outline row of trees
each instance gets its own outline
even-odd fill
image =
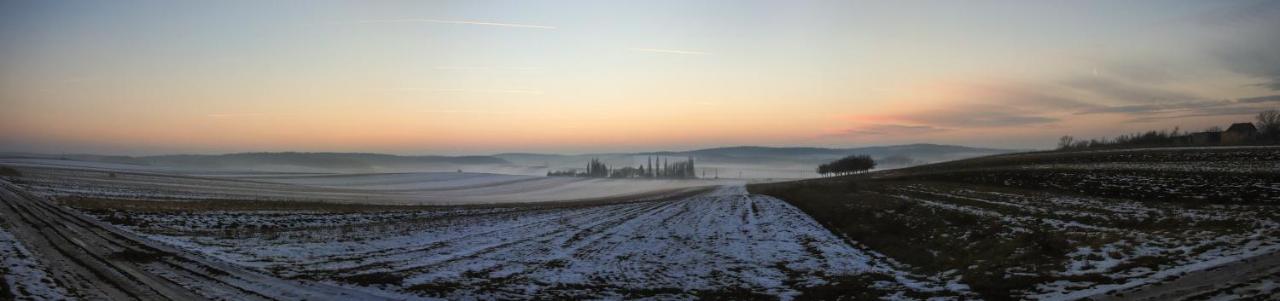
[[[1207,142],[1198,142],[1195,135],[1215,134],[1222,132],[1222,128],[1214,126],[1197,133],[1184,132],[1177,128],[1170,130],[1150,131],[1123,135],[1113,138],[1107,138],[1083,140],[1070,136],[1064,136],[1059,139],[1058,150],[1071,150],[1105,148],[1163,147],[1173,146],[1203,145]],[[1280,143],[1280,110],[1267,110],[1256,115],[1254,125],[1257,130],[1257,136],[1242,143],[1249,144],[1273,144]],[[1207,144],[1213,144],[1218,143],[1211,141]]]
[[[869,155],[852,155],[826,164],[822,164],[817,168],[817,172],[823,176],[834,175],[845,175],[864,172],[875,168],[876,163]]]
[[[1176,146],[1190,143],[1183,138],[1190,133],[1180,132],[1180,128],[1176,128],[1171,131],[1167,130],[1153,131],[1121,135],[1113,139],[1107,138],[1083,140],[1078,140],[1071,136],[1064,136],[1059,139],[1058,148],[1064,150],[1118,147],[1147,147]]]

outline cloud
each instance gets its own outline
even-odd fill
[[[444,110],[423,110],[418,112],[424,113],[435,114],[464,114],[487,115],[507,115],[512,114],[515,112],[507,111],[495,111],[473,110],[453,110],[448,109]]]
[[[438,70],[455,71],[500,71],[523,72],[539,71],[541,69],[537,67],[498,67],[476,66],[437,66],[432,69]]]
[[[706,55],[711,54],[707,52],[686,50],[669,49],[651,48],[629,48],[628,50],[632,51],[645,52],[660,53],[669,54],[692,55]]]
[[[1042,115],[1038,113],[1024,112],[1017,112],[996,108],[986,109],[960,109],[921,114],[912,117],[921,121],[926,121],[930,124],[942,126],[976,128],[1020,126],[1044,124],[1060,121],[1059,119]]]
[[[1189,111],[1185,113],[1179,114],[1177,112],[1164,114],[1155,114],[1144,116],[1140,116],[1129,120],[1129,122],[1147,122],[1162,121],[1172,119],[1178,119],[1202,117],[1233,116],[1255,114],[1261,111],[1260,109],[1248,107],[1217,107],[1193,111]]]
[[[1100,106],[1076,112],[1077,115],[1115,113],[1119,114],[1140,115],[1183,113],[1187,116],[1193,116],[1197,117],[1204,116],[1234,115],[1261,110],[1255,104],[1280,102],[1280,95],[1263,96],[1243,98],[1233,100],[1219,100],[1215,101],[1207,100],[1154,104],[1123,105],[1113,106]],[[1154,119],[1149,117],[1143,117],[1138,120]]]
[[[872,129],[897,130],[912,130],[965,128],[991,128],[1036,125],[1056,122],[1061,119],[1047,116],[1040,110],[1026,110],[1008,106],[973,104],[954,104],[946,108],[938,108],[888,115],[866,116],[853,116],[847,119],[853,122],[864,122],[869,121],[911,124],[911,126],[902,126],[879,128]]]
[[[1111,113],[1139,114],[1144,113],[1153,113],[1180,110],[1186,110],[1217,105],[1212,103],[1202,102],[1180,102],[1178,103],[1152,104],[1126,105],[1110,106],[1100,106],[1080,111],[1074,114],[1079,115]]]
[[[430,91],[439,92],[452,92],[475,93],[490,93],[513,94],[524,94],[539,95],[544,94],[544,91],[539,90],[521,89],[434,89]]]
[[[1241,98],[1236,101],[1243,103],[1253,103],[1276,102],[1280,102],[1280,95],[1270,95],[1268,96],[1261,96],[1257,97]]]
[[[1071,78],[1061,83],[1065,86],[1082,91],[1117,102],[1128,103],[1151,103],[1175,101],[1188,101],[1202,98],[1195,95],[1158,88],[1153,88],[1098,76]]]
[[[838,133],[823,135],[829,137],[849,137],[872,136],[899,135],[907,135],[928,133],[946,131],[947,129],[926,125],[879,124],[871,124],[848,129]]]
[[[1129,57],[1105,59],[1098,67],[1102,73],[1097,75],[1111,76],[1137,83],[1160,84],[1172,82],[1189,78],[1195,70],[1186,70],[1178,66],[1170,60],[1152,56],[1130,56]]]
[[[207,117],[214,118],[229,118],[252,117],[277,116],[291,116],[299,114],[281,113],[211,113],[206,115]]]
[[[396,88],[394,89],[388,89],[383,91],[388,92],[408,92],[423,91],[447,93],[481,93],[504,94],[520,94],[541,95],[546,93],[542,90],[524,89],[452,89],[440,88],[436,89],[418,88]]]
[[[912,92],[886,100],[894,105],[885,108],[899,108],[889,112],[847,116],[843,121],[865,125],[840,132],[837,136],[912,134],[958,130],[979,130],[1046,125],[1061,121],[1055,116],[1094,106],[1075,99],[1053,94],[1053,86],[1008,83],[990,84],[965,80],[940,82],[903,89]]]
[[[461,20],[421,19],[423,18],[406,18],[404,19],[381,19],[363,20],[355,22],[357,24],[392,23],[425,23],[448,24],[475,25],[518,28],[537,29],[545,29],[552,30],[558,28],[554,26],[525,24],[492,22],[479,21]]]

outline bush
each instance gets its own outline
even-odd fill
[[[17,170],[10,167],[4,166],[0,166],[0,176],[18,177],[22,176],[21,172],[17,171]]]

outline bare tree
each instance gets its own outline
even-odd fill
[[[1261,112],[1256,116],[1257,122],[1257,127],[1262,136],[1273,142],[1280,141],[1280,111],[1274,109]]]
[[[1069,135],[1064,135],[1066,136],[1063,136],[1059,139],[1058,148],[1063,150],[1071,148],[1075,139],[1074,137]]]

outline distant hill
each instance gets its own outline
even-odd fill
[[[928,144],[911,144],[907,145],[880,146],[851,148],[788,147],[736,146],[683,151],[669,151],[626,153],[605,153],[568,155],[525,153],[507,153],[493,155],[518,165],[537,166],[546,166],[553,169],[575,168],[592,158],[599,158],[611,165],[646,165],[648,156],[660,156],[670,158],[693,157],[701,168],[717,168],[727,176],[736,176],[743,172],[743,176],[790,177],[804,177],[816,175],[811,170],[818,165],[849,155],[868,155],[878,160],[886,159],[880,168],[892,168],[997,154],[1016,152],[1021,150],[984,148],[950,145]]]
[[[930,144],[910,144],[906,145],[879,146],[852,148],[784,147],[740,146],[703,149],[687,151],[673,151],[622,153],[608,153],[569,155],[526,153],[507,153],[493,155],[518,164],[527,163],[551,162],[586,157],[597,157],[604,158],[646,156],[654,155],[659,156],[687,157],[691,156],[702,161],[724,163],[753,163],[776,162],[806,163],[823,162],[850,155],[867,155],[877,158],[896,156],[910,157],[918,161],[933,162],[987,155],[1015,152],[1020,150],[969,147],[965,146]]]
[[[370,153],[294,152],[266,152],[213,155],[111,156],[81,154],[77,155],[50,155],[9,153],[5,156],[48,158],[197,169],[202,170],[236,170],[304,172],[405,172],[458,170],[515,174],[540,175],[548,171],[583,167],[591,158],[598,158],[612,166],[638,166],[646,163],[649,157],[656,156],[672,160],[680,160],[686,157],[694,158],[699,168],[725,176],[798,178],[814,176],[813,167],[849,155],[868,155],[882,162],[879,168],[893,168],[1012,152],[1018,150],[981,148],[951,145],[924,144],[850,148],[788,147],[736,146],[683,151],[580,154],[569,155],[528,153],[507,153],[484,156],[406,156]]]
[[[357,172],[448,170],[471,166],[511,166],[511,162],[492,156],[407,156],[367,153],[317,153],[295,152],[262,152],[260,153],[240,153],[216,155],[170,155],[131,157],[127,156],[73,155],[45,155],[41,157],[53,157],[73,160],[202,169],[241,170]]]
[[[310,153],[285,152],[281,153],[242,153],[218,155],[175,155],[142,157],[147,163],[163,165],[199,166],[270,165],[287,165],[342,169],[352,169],[434,164],[449,164],[464,165],[487,164],[495,165],[510,164],[508,161],[490,156],[402,156],[385,154],[363,153]]]
[[[717,148],[698,150],[673,154],[678,155],[691,155],[707,160],[738,163],[748,163],[763,160],[805,163],[819,163],[850,155],[866,155],[876,158],[883,158],[893,156],[903,156],[912,158],[916,160],[934,162],[994,154],[1016,152],[1016,150],[981,148],[951,145],[925,144],[911,144],[907,145],[880,146],[853,148],[780,147],[768,147],[746,146]]]

